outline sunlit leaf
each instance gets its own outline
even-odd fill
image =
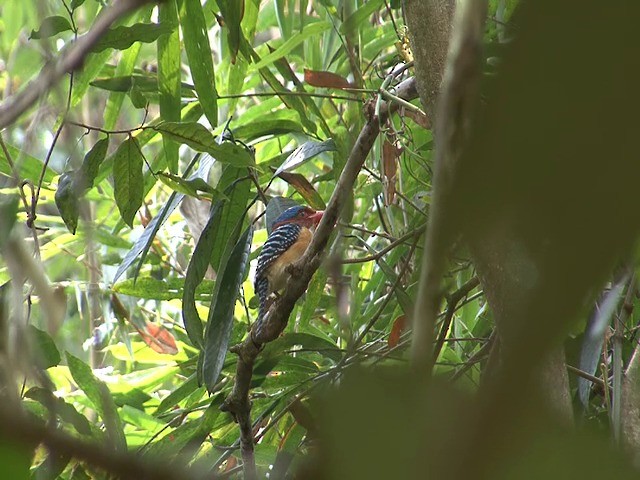
[[[295,48],[307,39],[313,36],[323,32],[331,28],[331,22],[321,21],[309,24],[300,32],[294,35],[282,44],[281,46],[271,53],[265,56],[256,64],[252,67],[259,69],[290,53]]]
[[[126,450],[126,442],[120,419],[117,413],[117,409],[112,396],[108,388],[105,383],[95,377],[90,367],[79,359],[68,352],[67,351],[66,357],[70,372],[78,387],[83,390],[95,409],[102,418],[104,422],[108,437],[112,446],[120,450]]]
[[[212,127],[216,126],[218,122],[217,94],[212,56],[203,9],[199,0],[178,0],[180,21],[182,28],[182,35],[191,73],[198,96],[199,101],[202,106],[204,112]]]
[[[130,137],[119,146],[114,156],[113,174],[114,182],[114,196],[122,218],[128,225],[132,227],[135,214],[141,206],[143,199],[143,179],[142,170],[144,161],[135,137]]]
[[[319,154],[328,151],[336,151],[337,149],[335,142],[331,139],[329,139],[321,142],[309,141],[296,148],[289,156],[282,165],[278,168],[274,174],[276,176],[283,172],[290,172],[313,158]]]

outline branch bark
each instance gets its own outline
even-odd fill
[[[464,141],[467,136],[472,112],[477,102],[481,72],[480,63],[484,25],[487,9],[487,1],[478,0],[462,3],[456,12],[451,41],[435,118],[436,146],[433,186],[433,197],[429,218],[419,284],[413,318],[412,363],[417,369],[428,371],[432,365],[432,349],[435,325],[441,300],[441,282],[446,266],[448,249],[457,233],[453,186],[456,169]],[[421,63],[416,56],[416,65]]]
[[[296,302],[305,291],[311,278],[324,259],[324,250],[348,195],[380,131],[380,125],[384,124],[391,113],[397,109],[397,105],[392,103],[383,103],[378,117],[371,115],[361,131],[353,147],[320,223],[317,228],[312,241],[300,261],[290,268],[291,276],[283,293],[260,321],[255,323],[250,333],[242,343],[232,347],[231,351],[238,355],[235,383],[231,392],[220,409],[231,413],[239,424],[241,435],[241,450],[245,467],[245,479],[256,478],[255,464],[253,452],[253,438],[250,411],[249,391],[254,363],[264,344],[277,339],[286,326],[290,315]],[[399,84],[395,91],[395,95],[405,100],[415,99],[418,95],[414,79],[410,78]]]
[[[40,74],[17,94],[10,97],[0,105],[0,130],[12,124],[16,119],[30,108],[38,99],[49,91],[64,75],[80,68],[91,50],[114,22],[134,10],[151,1],[152,0],[119,0],[103,10],[87,33],[80,37],[64,50],[60,57],[50,60],[43,68]]]
[[[179,470],[168,464],[157,460],[149,461],[144,461],[132,454],[118,452],[106,448],[96,443],[91,443],[80,440],[62,431],[49,427],[42,422],[37,422],[24,414],[10,407],[11,402],[3,402],[0,412],[0,437],[8,444],[17,444],[29,448],[39,444],[44,445],[52,453],[81,460],[121,479],[142,480],[186,480],[196,478],[187,474],[186,470]]]

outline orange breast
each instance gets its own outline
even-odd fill
[[[288,275],[285,268],[294,263],[303,255],[312,239],[312,232],[307,228],[303,228],[300,232],[298,239],[294,245],[293,245],[279,257],[275,260],[266,273],[269,283],[269,291],[273,292],[284,288]]]

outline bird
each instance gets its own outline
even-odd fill
[[[268,306],[267,299],[273,293],[284,288],[289,275],[287,268],[302,257],[313,237],[313,231],[320,221],[324,212],[315,210],[307,206],[298,205],[289,208],[280,214],[273,224],[272,230],[261,250],[258,260],[254,282],[255,291],[259,299],[259,307],[258,320],[262,319]]]

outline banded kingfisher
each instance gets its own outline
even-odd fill
[[[272,230],[259,255],[254,283],[255,291],[259,299],[259,309],[258,320],[262,319],[268,306],[267,300],[269,295],[285,287],[288,276],[287,268],[302,257],[313,237],[313,232],[320,221],[324,212],[314,210],[306,206],[295,206],[289,208],[279,215],[273,224]]]

